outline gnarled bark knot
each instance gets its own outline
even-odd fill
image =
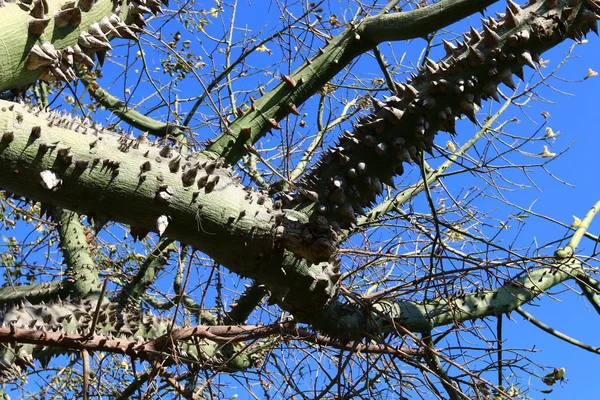
[[[331,261],[337,249],[337,235],[331,227],[325,217],[319,216],[313,220],[308,221],[306,215],[290,210],[285,210],[285,217],[277,230],[275,239],[276,245],[280,245],[298,256],[315,263]]]

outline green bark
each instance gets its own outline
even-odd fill
[[[0,187],[36,200],[92,216],[98,221],[112,220],[131,225],[137,234],[158,230],[164,236],[192,245],[232,271],[265,285],[274,301],[302,322],[310,323],[332,336],[357,339],[371,333],[397,332],[396,323],[411,331],[425,332],[437,326],[508,312],[571,277],[580,268],[577,263],[558,261],[553,265],[538,269],[498,289],[421,302],[405,301],[380,301],[368,309],[335,301],[338,266],[333,263],[315,263],[332,257],[332,236],[327,224],[311,225],[305,212],[281,211],[273,200],[240,185],[213,155],[217,154],[232,164],[242,156],[244,143],[257,141],[279,120],[290,112],[290,105],[299,105],[359,54],[378,42],[373,38],[381,32],[381,40],[413,37],[443,26],[491,2],[441,1],[437,7],[450,6],[444,19],[438,15],[420,31],[406,16],[367,20],[337,37],[313,60],[291,75],[296,85],[282,84],[254,104],[255,108],[237,119],[207,152],[184,156],[167,147],[158,147],[107,132],[64,117],[37,111],[29,112],[25,107],[2,101],[0,111]],[[477,84],[459,107],[451,106],[450,116],[464,114],[474,118],[471,106],[483,97],[492,96],[499,82],[511,84],[511,73],[518,73],[524,62],[529,65],[529,57],[557,44],[568,36],[577,37],[595,26],[597,15],[582,2],[567,8],[567,1],[558,1],[551,8],[545,7],[552,2],[532,3],[526,10],[513,11],[502,22],[501,35],[460,48],[444,61],[457,60],[452,72],[480,77],[490,71],[491,57],[504,50],[513,35],[517,35],[517,62],[509,58],[500,66],[509,72],[494,80],[493,92]],[[441,117],[428,114],[426,101],[432,93],[430,75],[435,76],[440,66],[429,62],[423,73],[415,79],[416,94],[407,88],[400,90],[406,98],[390,101],[408,109],[413,104],[425,122],[431,118],[428,140],[437,132]],[[325,186],[342,163],[332,164],[325,161],[313,172],[313,183],[321,196],[327,197]],[[403,121],[402,129],[412,133],[420,130],[420,120],[413,116]],[[384,118],[383,130],[373,127],[376,133],[392,141],[395,133]],[[432,143],[406,138],[416,151],[428,150]],[[455,99],[448,94],[435,99],[435,110]],[[378,122],[392,106],[388,101],[373,115]],[[348,219],[337,211],[327,216],[334,222]],[[314,252],[315,237],[320,234],[323,248]],[[530,38],[521,42],[517,34],[525,30]],[[384,164],[372,171],[379,180]],[[390,28],[395,23],[405,24],[396,31]],[[248,128],[250,135],[242,139],[242,129]],[[364,152],[364,146],[360,145],[351,151]],[[449,84],[457,84],[457,78],[451,78]],[[452,13],[451,3],[459,7]],[[47,179],[40,182],[41,172]],[[407,146],[409,157],[415,158]]]
[[[240,275],[254,279],[266,285],[272,296],[291,310],[311,311],[327,304],[335,293],[334,284],[339,277],[336,265],[311,263],[284,249],[305,246],[308,254],[315,249],[310,243],[297,239],[304,230],[297,214],[283,212],[270,198],[242,186],[232,176],[231,170],[201,153],[184,156],[167,147],[158,147],[83,124],[67,117],[37,111],[29,112],[27,107],[4,101],[0,103],[0,159],[0,168],[6,172],[0,175],[0,187],[42,202],[90,216],[100,225],[108,220],[129,224],[137,234],[163,230],[165,236],[193,246]],[[42,186],[42,176],[53,176],[56,186]]]
[[[42,18],[34,18],[31,13],[26,12],[16,3],[10,3],[1,9],[0,16],[0,23],[3,33],[0,37],[0,91],[20,88],[36,81],[45,69],[42,67],[31,70],[26,67],[28,56],[35,44],[50,43],[58,51],[75,46],[78,42],[80,34],[87,31],[92,24],[101,21],[104,16],[108,17],[114,14],[115,4],[112,0],[97,0],[89,11],[80,11],[81,20],[77,25],[69,24],[60,27],[56,26],[56,12],[69,1],[63,0],[47,0],[48,9]],[[47,19],[48,23],[41,35],[32,32],[30,25],[32,20],[42,20]],[[127,7],[123,7],[120,16],[121,20],[125,21],[127,17]]]
[[[224,133],[211,143],[207,149],[222,157],[230,164],[234,164],[246,154],[245,145],[255,143],[272,129],[280,129],[277,123],[291,113],[319,90],[338,73],[344,69],[353,59],[371,49],[380,43],[390,40],[405,40],[413,38],[424,37],[433,32],[483,9],[498,0],[443,0],[433,6],[388,16],[378,16],[366,18],[332,39],[329,43],[289,76],[289,80],[296,83],[283,82],[253,103],[251,109],[235,120]]]
[[[332,303],[326,309],[312,314],[311,322],[314,327],[328,333],[333,336],[353,340],[358,340],[364,337],[365,333],[378,334],[402,334],[402,330],[425,333],[436,327],[505,314],[531,301],[553,287],[582,274],[580,261],[573,260],[558,260],[550,265],[529,271],[521,277],[510,281],[500,288],[453,295],[432,300],[418,301],[408,301],[382,300],[369,305],[367,309],[355,304]]]
[[[77,214],[66,210],[59,209],[54,212],[54,218],[58,224],[58,228],[61,247],[64,256],[64,260],[67,267],[67,277],[63,288],[67,289],[70,296],[74,298],[85,298],[89,294],[99,291],[101,286],[96,265],[91,256],[88,242]]]
[[[101,105],[114,114],[121,120],[133,127],[145,132],[153,136],[160,137],[170,136],[172,138],[182,134],[183,132],[182,128],[176,124],[158,121],[141,113],[101,88],[94,82],[88,82],[87,77],[84,81],[89,91],[90,95]]]

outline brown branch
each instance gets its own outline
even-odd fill
[[[122,354],[142,360],[153,360],[166,356],[173,344],[195,338],[206,339],[221,343],[233,343],[254,340],[276,335],[282,335],[289,339],[300,340],[334,348],[361,353],[390,354],[405,358],[422,355],[422,350],[410,348],[398,348],[387,345],[363,344],[354,344],[350,342],[342,342],[317,334],[306,329],[297,327],[295,322],[287,322],[280,324],[235,326],[237,325],[209,326],[205,325],[176,329],[170,335],[166,335],[151,341],[141,342],[135,339],[113,338],[99,335],[89,336],[80,334],[15,328],[0,328],[0,343],[10,343],[14,342],[62,348],[73,351],[87,352],[92,351],[100,351],[108,353]]]

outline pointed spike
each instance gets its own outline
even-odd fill
[[[442,39],[444,48],[447,56],[454,55],[457,49],[456,48],[452,43],[444,39]]]
[[[465,100],[464,99],[461,103],[461,110],[472,122],[476,124],[478,123],[475,114],[474,104],[469,102]]]
[[[181,158],[178,154],[177,156],[172,159],[169,163],[169,168],[172,173],[175,173],[179,171]]]
[[[384,178],[380,181],[393,189],[395,188],[395,184],[393,180],[392,176],[388,176],[387,178]]]
[[[513,79],[512,78],[512,74],[511,70],[507,68],[507,69],[503,70],[498,76],[499,77],[500,81],[513,90],[516,90],[516,86]]]
[[[406,87],[405,93],[404,93],[406,97],[412,100],[413,100],[418,97],[419,93],[419,92],[415,87],[410,84],[407,84]]]
[[[50,21],[50,18],[31,18],[28,22],[28,33],[33,36],[41,36],[44,32],[45,28],[46,28]]]
[[[15,136],[13,131],[8,131],[4,132],[1,139],[0,140],[3,142],[9,143],[13,141],[15,137]]]
[[[157,218],[156,222],[156,226],[159,236],[163,237],[162,236],[166,230],[169,224],[169,217],[165,215],[161,215]]]
[[[520,20],[518,16],[509,8],[508,7],[504,21],[505,24],[508,29],[512,29],[518,26],[520,22],[519,20]]]
[[[168,158],[170,156],[171,152],[171,147],[169,143],[168,143],[160,150],[159,155],[164,158]]]
[[[495,82],[487,82],[482,89],[483,93],[484,93],[490,97],[497,101],[499,101],[499,97],[497,91],[497,86]]]
[[[384,112],[385,112],[384,116],[386,120],[390,121],[394,125],[398,124],[401,120],[404,114],[405,113],[401,110],[397,108],[393,107],[384,107]]]
[[[475,45],[481,41],[482,37],[478,30],[476,30],[472,25],[470,28],[470,36],[471,38],[470,43],[473,45]]]
[[[468,59],[470,65],[473,66],[478,66],[482,64],[485,60],[483,53],[476,48],[470,45],[468,46],[467,61]]]
[[[396,82],[395,84],[396,94],[399,96],[403,95],[404,92],[406,88],[404,84],[400,82]]]
[[[351,223],[356,223],[356,219],[353,207],[350,204],[346,203],[344,205],[340,207],[340,213],[342,217],[343,218],[347,221]]]
[[[377,177],[373,177],[371,180],[371,189],[378,195],[382,194],[383,192],[383,186],[381,182]]]
[[[194,167],[182,173],[182,183],[186,186],[190,186],[193,184],[196,177],[198,173],[199,169],[198,167]]]
[[[427,70],[430,75],[434,75],[440,68],[439,64],[432,60],[428,58],[427,59],[427,67],[426,65]]]
[[[429,96],[425,98],[424,98],[422,102],[423,107],[427,108],[425,109],[430,109],[434,107],[436,103],[435,99],[433,97]]]
[[[282,129],[281,127],[275,119],[271,118],[268,121],[269,124],[272,129],[280,130]]]
[[[507,0],[507,3],[509,8],[513,13],[518,15],[522,10],[522,8],[511,0]]]
[[[532,55],[528,51],[524,51],[518,56],[518,60],[529,66],[530,68],[535,69],[536,69],[536,67],[533,61]]]
[[[598,22],[596,21],[594,21],[590,23],[590,30],[596,34],[596,36],[599,36],[598,27]]]
[[[103,215],[98,215],[94,217],[94,226],[95,235],[98,235],[99,233],[107,223],[109,218]]]
[[[514,73],[520,80],[524,82],[524,74],[523,67],[518,67],[520,68],[515,69]]]
[[[282,80],[286,86],[291,87],[289,88],[294,88],[297,84],[293,77],[291,76],[286,75],[282,73],[280,75]]]
[[[486,25],[484,25],[484,35],[483,42],[486,46],[491,47],[495,46],[500,42],[501,38],[496,32]]]
[[[299,110],[297,108],[294,104],[290,104],[289,107],[289,112],[294,115],[299,116],[300,114]]]

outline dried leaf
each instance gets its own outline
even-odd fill
[[[549,151],[548,146],[544,145],[543,151],[539,154],[541,156],[545,158],[551,158],[556,156],[556,153],[555,153]]]
[[[588,80],[587,79],[598,75],[598,73],[590,68],[589,67],[587,75],[582,79],[586,80]]]
[[[551,138],[555,138],[558,132],[556,133],[553,131],[551,127],[547,127],[545,137]]]
[[[263,44],[256,48],[256,51],[261,52],[267,52],[270,56],[272,53],[272,51],[267,47]]]

